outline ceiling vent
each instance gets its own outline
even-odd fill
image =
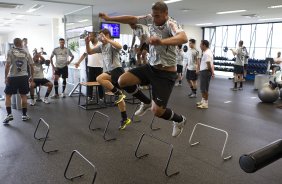
[[[8,3],[6,3],[0,2],[0,8],[10,9],[14,9],[19,8],[24,5],[22,4]]]

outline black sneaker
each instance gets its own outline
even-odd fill
[[[10,121],[14,120],[13,119],[13,115],[12,114],[8,114],[10,115],[7,115],[3,122],[4,125],[7,125],[9,122]]]

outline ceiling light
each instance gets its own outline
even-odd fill
[[[183,0],[168,0],[164,1],[164,3],[168,4],[182,1]]]
[[[218,12],[215,14],[226,14],[237,13],[244,12],[247,10],[235,10],[231,11]]]
[[[29,13],[39,10],[40,8],[45,7],[43,6],[45,5],[37,4],[35,5],[25,12]]]
[[[214,23],[199,23],[201,24],[196,24],[196,26],[203,26],[212,25]]]
[[[0,2],[0,8],[8,8],[9,9],[20,8],[23,4],[8,3]]]
[[[86,19],[85,19],[78,21],[79,23],[88,22],[90,20]]]
[[[277,21],[282,20],[282,16],[281,18],[270,18],[262,19],[258,19],[258,21]]]
[[[271,9],[278,8],[282,8],[282,5],[274,5],[276,6],[271,6],[267,8],[273,8]]]

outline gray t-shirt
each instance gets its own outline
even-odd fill
[[[174,36],[178,33],[183,32],[183,30],[179,24],[174,20],[170,17],[168,19],[162,26],[158,26],[154,25],[153,18],[151,14],[150,14],[143,16],[139,16],[136,23],[148,26],[149,30],[149,36],[153,36],[162,39],[168,38]],[[152,65],[156,65],[161,64],[164,66],[174,66],[177,64],[176,61],[176,46],[172,45],[150,45],[149,52],[150,52],[149,63]]]
[[[199,52],[198,50],[194,48],[195,49],[189,49],[188,52],[188,62],[187,60],[188,64],[187,62],[188,66],[188,70],[196,70],[197,66],[197,62],[200,57]]]
[[[44,72],[44,70],[41,63],[40,62],[39,60],[38,62],[34,62],[34,67],[33,65],[34,71],[34,73],[33,78],[36,79],[43,79],[44,77],[43,70]]]
[[[117,49],[114,47],[109,43],[105,44],[106,45],[101,44],[95,47],[93,50],[96,53],[102,53],[103,61],[106,68],[106,71],[110,71],[116,68],[121,67],[121,64],[119,54],[119,50],[121,49]]]
[[[73,57],[73,55],[71,51],[67,48],[64,47],[63,49],[59,47],[58,47],[54,49],[52,53],[51,57],[56,56],[56,62],[55,66],[58,68],[62,68],[68,65],[68,56]]]
[[[236,53],[236,60],[234,64],[236,65],[243,66],[244,66],[245,59],[245,55],[243,51],[242,47],[238,47],[240,48],[237,48]]]
[[[180,50],[178,49],[176,49],[176,61],[178,65],[183,65],[184,58],[184,54],[181,48]]]
[[[20,48],[13,48],[8,51],[7,60],[7,64],[10,64],[10,68],[8,76],[9,77],[28,76],[28,74],[27,69],[28,65],[33,64],[33,61],[29,53],[27,53],[24,49]]]

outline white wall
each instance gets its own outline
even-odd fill
[[[203,38],[203,31],[201,27],[194,26],[184,25],[184,30],[186,33],[188,37],[188,41],[190,39],[195,39],[196,41],[196,46],[199,51],[200,49],[200,43]]]
[[[49,26],[45,26],[39,27],[41,26],[33,27],[27,27],[24,29],[15,30],[15,31],[10,33],[8,36],[8,41],[9,43],[13,43],[13,39],[18,37],[19,38],[27,38],[28,40],[28,47],[31,54],[34,48],[37,48],[39,52],[40,47],[43,47],[44,49],[47,53],[49,56],[51,53],[53,48],[52,29],[51,25],[47,25]]]

